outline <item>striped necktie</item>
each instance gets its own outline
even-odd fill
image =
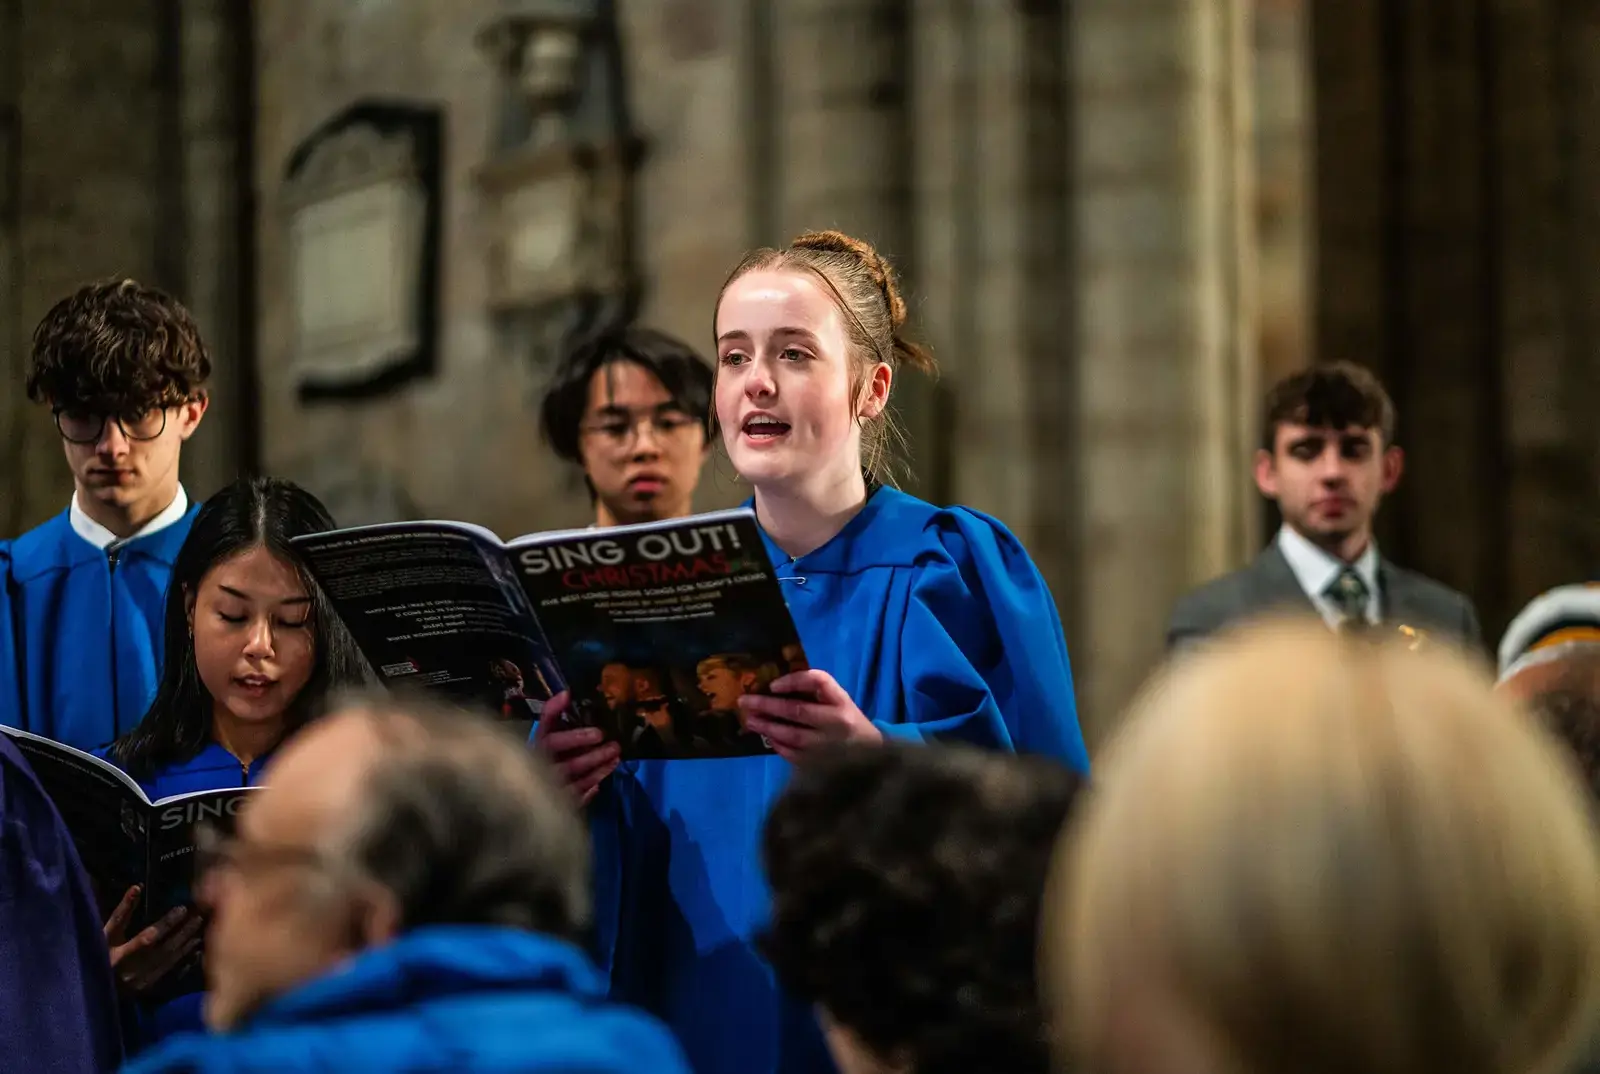
[[[1363,629],[1368,625],[1367,610],[1370,593],[1367,585],[1353,568],[1346,566],[1324,592],[1324,596],[1333,606],[1340,616],[1339,630],[1346,631]]]

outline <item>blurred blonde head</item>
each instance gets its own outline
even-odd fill
[[[1103,1074],[1424,1074],[1556,1074],[1588,1037],[1600,978],[1600,862],[1585,796],[1561,751],[1499,696],[1479,667],[1446,649],[1339,639],[1319,625],[1261,625],[1171,666],[1137,701],[1122,731],[1097,761],[1096,787],[1065,842],[1047,900],[1042,972],[1063,1039],[1087,1069]]]

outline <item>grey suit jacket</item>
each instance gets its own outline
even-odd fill
[[[1167,645],[1170,650],[1269,612],[1296,612],[1318,614],[1274,540],[1249,566],[1216,579],[1185,595],[1175,606],[1168,624]],[[1481,652],[1485,645],[1475,608],[1466,596],[1420,574],[1381,559],[1379,569],[1380,604],[1385,624],[1408,625]]]

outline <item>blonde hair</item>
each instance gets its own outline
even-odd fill
[[[908,312],[891,264],[867,242],[833,230],[802,233],[785,248],[761,248],[747,252],[728,277],[718,294],[717,309],[727,288],[746,273],[761,270],[798,270],[817,277],[840,309],[851,346],[852,396],[859,399],[871,369],[881,362],[897,373],[902,365],[935,376],[938,367],[930,351],[902,335]],[[877,417],[861,420],[863,468],[876,482],[893,483],[893,445],[903,442],[903,435],[887,405]]]
[[[1176,663],[1147,690],[1097,764],[1096,789],[1063,844],[1047,900],[1042,974],[1068,1045],[1095,1066],[1119,1043],[1107,1024],[1130,1010],[1170,1009],[1216,1053],[1216,1068],[1260,1074],[1423,1074],[1554,1074],[1588,1041],[1600,977],[1600,863],[1587,798],[1566,756],[1503,697],[1475,664],[1449,651],[1339,639],[1320,626],[1273,624],[1246,632]]]

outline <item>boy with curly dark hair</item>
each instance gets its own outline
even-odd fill
[[[26,391],[30,400],[48,407],[74,478],[73,500],[64,512],[0,549],[0,722],[86,749],[104,745],[132,728],[152,700],[160,659],[162,608],[172,564],[195,515],[179,480],[179,454],[205,414],[211,358],[191,314],[171,296],[130,279],[89,283],[51,308],[34,331]]]
[[[1079,791],[1080,776],[1042,759],[955,747],[888,746],[846,748],[797,766],[792,782],[767,819],[764,859],[773,892],[772,919],[760,946],[787,991],[815,1004],[837,1065],[846,1074],[893,1070],[913,1074],[1045,1074],[1050,1069],[1048,1040],[1036,993],[1035,955],[1041,900],[1055,843]]]

